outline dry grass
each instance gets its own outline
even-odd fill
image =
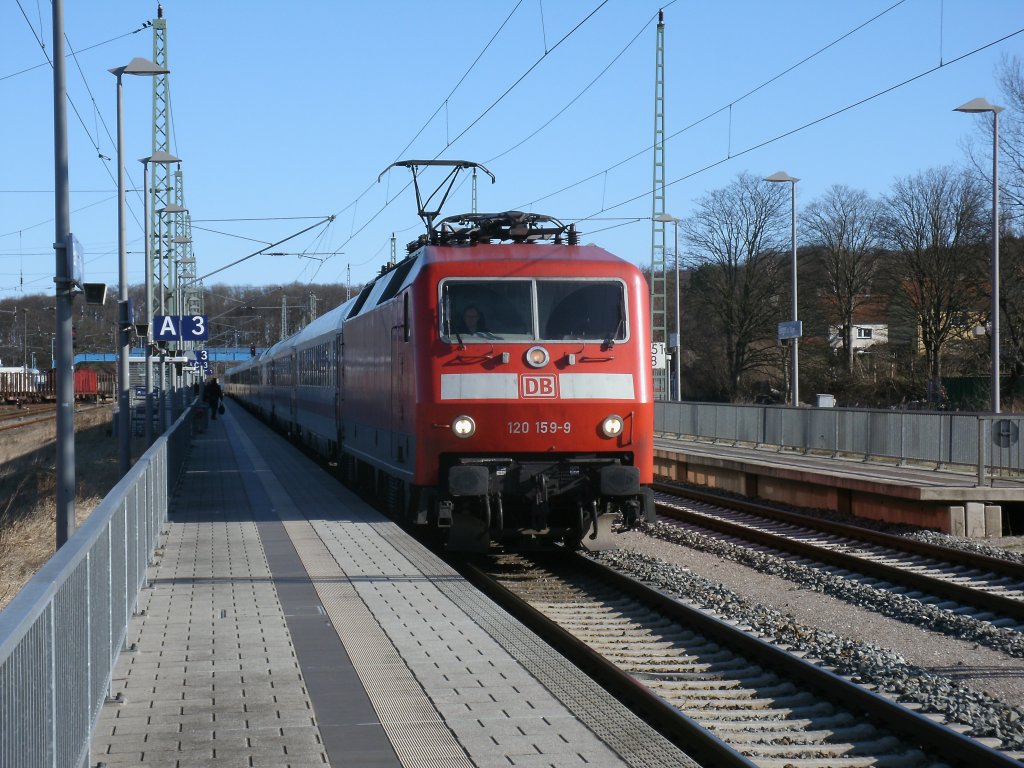
[[[7,605],[24,585],[54,553],[56,533],[55,468],[55,426],[51,423],[44,428],[10,431],[3,433],[4,460],[0,467],[0,609]],[[76,525],[80,525],[119,479],[117,440],[109,435],[111,412],[109,406],[76,413],[75,423],[76,433]],[[134,439],[132,454],[137,458],[145,447],[142,440]]]

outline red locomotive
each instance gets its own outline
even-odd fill
[[[482,551],[493,541],[517,543],[536,540],[597,549],[610,546],[612,523],[619,514],[630,527],[641,519],[653,519],[652,476],[653,400],[646,280],[636,267],[595,246],[579,246],[574,229],[540,214],[510,213],[451,216],[411,246],[409,257],[383,271],[355,297],[256,358],[226,373],[226,391],[306,445],[339,462],[344,481],[380,498],[395,517],[446,529],[449,548]]]

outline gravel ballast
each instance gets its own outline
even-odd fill
[[[847,676],[882,690],[970,728],[972,736],[999,738],[1006,749],[1024,750],[1024,710],[1015,704],[1024,700],[1024,640],[1018,632],[1002,629],[786,561],[663,523],[618,536],[620,551],[600,554],[599,559],[664,590],[752,628],[775,642],[803,652]]]

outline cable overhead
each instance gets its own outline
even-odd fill
[[[197,283],[215,274],[219,273],[259,255],[263,254],[271,248],[293,239],[317,227],[334,221],[336,217],[332,215],[322,219],[316,223],[282,239],[270,244],[263,248],[228,264],[194,279],[193,282]]]
[[[512,152],[537,135],[564,113],[594,86],[640,37],[658,15],[654,14],[642,27],[637,33],[604,68],[600,73],[557,112],[539,127],[523,139],[502,152],[485,161],[489,164]]]
[[[888,13],[903,4],[907,0],[899,0],[894,4],[836,38],[813,53],[806,56],[801,60],[771,77],[743,94],[666,137],[666,142],[678,137],[725,111],[731,111],[732,107],[805,64]],[[604,169],[555,191],[534,199],[534,203],[547,199],[592,180],[601,175],[617,168],[653,150],[653,144],[648,146]],[[731,127],[730,125],[729,137],[731,153]],[[674,4],[674,0],[665,6],[667,8]],[[645,25],[644,29],[651,24],[649,20]],[[642,34],[643,30],[636,37]]]
[[[400,160],[405,153],[439,113],[446,108],[449,101],[475,67],[521,5],[524,0],[519,0],[469,67],[434,112],[401,151],[395,156],[394,161]]]
[[[509,94],[545,59],[595,15],[610,0],[602,0],[599,4],[548,50],[532,65],[489,106],[460,133],[448,143],[445,149],[449,148],[471,129]]]
[[[88,138],[90,142],[96,150],[98,159],[104,159],[109,160],[110,158],[103,155],[98,144],[98,140],[93,137],[75,103],[70,94],[66,94],[67,100]],[[45,43],[33,25],[23,7],[20,0],[15,0],[22,14],[43,54],[47,64],[52,68],[53,63],[46,49]],[[115,185],[115,187],[117,182],[108,166],[104,162],[103,167],[108,176]],[[142,226],[134,209],[129,206],[129,210],[137,225]],[[72,48],[71,57],[76,55],[66,34],[64,36],[69,48]],[[93,96],[86,80],[86,87],[91,97]],[[144,26],[133,32],[127,34],[133,34],[141,30],[146,27]],[[83,81],[85,81],[84,73],[82,73]],[[95,100],[93,97],[93,103],[95,107]],[[109,129],[107,129],[108,137],[109,137]],[[106,124],[104,120],[104,127],[106,128]],[[77,65],[77,56],[75,60]],[[80,66],[79,70],[81,74]]]
[[[137,33],[142,31],[150,26],[148,21],[141,26],[134,30],[99,43],[76,50],[71,50],[66,56],[66,58],[74,55],[78,53],[83,53]],[[0,76],[0,81],[12,78],[35,70],[45,66],[50,62],[42,63],[5,75]]]
[[[426,121],[400,152],[395,155],[394,162],[399,160],[443,109],[447,107],[448,102],[475,67],[521,5],[524,0],[518,0],[515,5],[478,55],[449,93]],[[411,182],[407,182],[394,197],[387,199],[383,207],[359,229],[351,233],[345,243],[349,242],[363,230],[399,196],[411,186]],[[336,212],[334,216],[339,216],[350,208],[352,208],[376,186],[376,182],[371,182],[354,200]]]
[[[609,0],[602,0],[599,4],[530,66],[526,71],[476,118],[459,133],[455,138],[448,141],[446,147],[436,154],[432,159],[436,159],[466,134],[487,114],[510,93],[546,58],[574,34],[606,4]],[[344,247],[388,208],[395,199],[413,185],[411,181],[406,183],[398,193],[388,201],[357,229],[353,230],[340,247]],[[371,183],[357,198],[335,214],[337,215],[354,206],[366,195],[373,186]]]
[[[731,160],[759,149],[844,113],[958,62],[1016,36],[1024,32],[1023,27],[996,40],[990,42],[951,60],[933,67],[909,78],[841,108],[730,155],[717,160],[667,183],[666,187],[685,181]],[[646,191],[603,209],[600,213],[617,208],[647,197],[651,191]],[[591,220],[590,215],[576,221]]]

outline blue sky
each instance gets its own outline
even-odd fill
[[[191,213],[198,275],[212,273],[333,214],[336,220],[271,249],[288,255],[256,256],[209,277],[207,283],[345,282],[367,280],[388,259],[393,231],[400,250],[422,232],[405,169],[376,178],[394,160],[442,158],[480,161],[498,177],[494,185],[479,177],[479,210],[528,209],[578,223],[583,238],[638,264],[650,263],[655,31],[658,8],[666,8],[666,167],[668,212],[684,219],[705,192],[726,185],[742,171],[765,176],[780,169],[798,177],[798,208],[838,183],[883,195],[895,178],[963,159],[963,142],[974,130],[974,119],[951,110],[977,95],[998,101],[993,71],[1001,57],[1024,53],[1024,4],[1019,0],[745,0],[654,2],[643,0],[463,0],[375,3],[166,0],[172,119],[172,153],[183,159],[185,201]],[[52,75],[34,35],[52,49],[51,8],[44,0],[0,0],[0,146],[0,299],[52,291],[53,194]],[[76,56],[68,61],[72,228],[87,251],[87,279],[112,284],[117,282],[116,161],[115,132],[115,80],[106,70],[153,53],[152,30],[135,31],[156,15],[156,1],[105,0],[101,3],[65,2],[65,30]],[[130,189],[142,187],[140,158],[151,154],[152,85],[148,78],[124,78],[125,144]],[[129,282],[144,281],[141,194],[130,192],[128,224]],[[444,213],[470,210],[469,183],[455,191]]]

